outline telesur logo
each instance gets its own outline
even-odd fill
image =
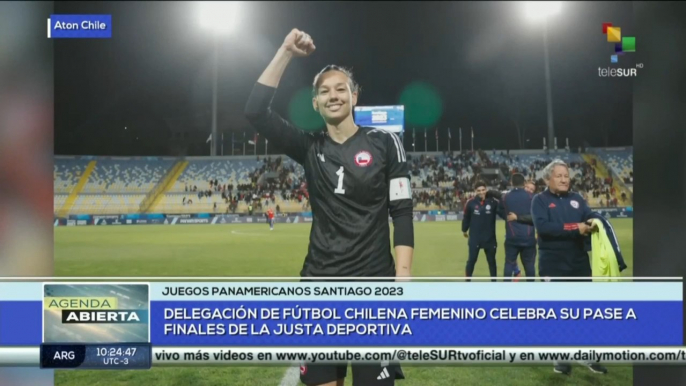
[[[621,28],[618,26],[613,26],[612,23],[602,23],[602,33],[607,36],[607,43],[613,43],[615,54],[611,55],[610,60],[613,64],[618,63],[620,57],[629,52],[636,52],[636,38],[626,36],[622,37]],[[638,63],[635,68],[598,68],[598,75],[601,77],[636,77],[638,68],[643,68],[643,63]]]

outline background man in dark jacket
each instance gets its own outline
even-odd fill
[[[535,269],[536,247],[535,231],[531,214],[531,206],[533,194],[523,188],[526,181],[524,176],[520,174],[514,174],[511,178],[512,190],[502,196],[499,207],[502,212],[501,217],[507,216],[506,228],[504,277],[511,277],[518,274],[517,261],[518,256],[520,257],[526,274],[530,281],[533,281],[536,275]]]
[[[475,184],[475,190],[476,196],[468,201],[465,205],[464,212],[464,217],[462,223],[462,231],[465,238],[468,238],[469,252],[469,257],[466,265],[465,274],[466,277],[471,277],[478,257],[479,252],[482,248],[486,255],[487,260],[492,281],[496,281],[497,273],[496,255],[497,245],[495,227],[496,216],[499,212],[499,201],[492,197],[486,197],[487,189],[486,184],[480,181]]]

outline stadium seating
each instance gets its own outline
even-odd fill
[[[465,179],[473,177],[474,172],[471,166],[467,165],[463,168],[461,173],[458,174],[455,168],[449,168],[447,165],[447,158],[443,155],[431,155],[430,157],[436,160],[438,164],[437,169],[442,166],[444,169],[445,175],[448,181],[441,181],[436,185],[443,188],[449,188],[453,186],[453,182],[455,178]],[[435,177],[439,172],[429,167],[418,167],[416,176],[414,172],[411,177],[411,181],[415,186],[419,188],[423,186],[423,182],[427,180],[429,176]],[[410,159],[411,164],[410,169],[414,171],[414,163],[415,159]],[[419,164],[419,158],[417,157],[417,161]]]
[[[628,178],[633,170],[633,152],[631,148],[625,148],[627,149],[609,150],[600,149],[596,150],[596,154],[601,158],[604,163],[608,166],[622,179]]]
[[[163,197],[158,205],[152,210],[157,213],[172,213],[176,214],[197,213],[227,213],[228,205],[221,197],[221,193],[214,193],[211,198],[206,197],[198,198],[197,194],[190,194],[167,194]],[[286,201],[277,195],[274,202],[263,200],[263,210],[267,207],[275,208],[278,204],[282,212],[301,212],[305,210],[304,203],[292,200]],[[239,201],[236,213],[245,213],[248,209],[248,205],[245,200]],[[192,204],[184,204],[183,198],[192,200]],[[216,202],[217,208],[213,208]]]
[[[506,156],[501,155],[501,152],[496,151],[496,153],[486,152],[491,162],[502,164],[507,164],[512,169],[516,168],[520,172],[524,174],[527,178],[537,180],[543,177],[543,173],[542,168],[538,169],[533,177],[531,174],[529,166],[537,162],[546,164],[558,158],[569,164],[574,163],[583,163],[584,161],[580,154],[572,153],[562,153],[553,155],[537,154],[530,154],[520,155],[509,157],[513,160],[509,160]],[[582,172],[580,168],[571,168],[569,176],[573,178]]]
[[[438,173],[428,168],[419,168],[419,176],[412,175],[411,179],[411,183],[413,183],[418,187],[422,186],[423,181],[427,180],[429,176],[434,176]],[[449,169],[445,168],[445,174],[448,178],[452,180],[456,177],[456,173],[454,169]],[[469,178],[473,176],[473,172],[471,171],[471,167],[468,168],[469,171],[465,171],[459,176],[462,178]],[[442,181],[438,183],[438,187],[452,187],[452,181]]]
[[[176,159],[142,158],[87,157],[81,158],[56,157],[54,169],[54,209],[56,213],[63,207],[86,171],[89,161],[96,160],[95,167],[69,210],[69,214],[121,214],[138,213],[143,200],[164,178],[176,163]],[[158,213],[226,213],[228,205],[214,188],[212,197],[198,197],[198,192],[210,189],[209,180],[217,180],[222,185],[233,185],[233,195],[237,193],[238,186],[244,185],[251,186],[254,178],[260,179],[259,171],[267,164],[263,158],[241,157],[193,158],[186,159],[188,164],[168,190],[159,198],[149,210]],[[423,156],[416,153],[409,158],[412,181],[418,190],[425,186],[433,190],[440,188],[452,189],[455,181],[459,181],[460,189],[464,190],[476,173],[470,163],[483,164],[485,160],[476,156],[457,168],[446,155],[432,153]],[[502,155],[500,151],[490,152],[485,153],[490,162],[500,165],[507,165],[510,170],[517,169],[529,178],[542,179],[542,167],[554,158],[560,158],[568,163],[583,163],[584,159],[577,153],[543,154],[528,154],[509,157]],[[599,157],[621,177],[627,177],[634,167],[631,149],[625,150],[593,150]],[[307,201],[285,200],[281,196],[281,189],[275,189],[276,201],[262,202],[264,208],[279,205],[282,212],[298,212],[306,210]],[[285,169],[292,184],[287,190],[297,189],[304,178],[303,167],[286,157],[282,157],[282,167],[274,175]],[[429,203],[417,201],[415,210],[439,209],[433,198]],[[591,206],[598,206],[603,197],[593,198],[591,192],[587,192]],[[238,202],[237,213],[245,213],[248,205],[245,200]],[[582,172],[582,168],[572,168],[571,177],[578,177]],[[454,199],[442,198],[444,210]],[[440,168],[443,168],[445,177],[436,183]],[[184,204],[183,197],[194,201],[190,205]],[[536,165],[534,176],[530,173],[532,163]],[[199,189],[195,192],[185,190],[195,186]]]
[[[54,213],[57,213],[64,204],[68,196],[69,195],[63,194],[55,194],[54,197]]]
[[[82,193],[89,194],[144,194],[150,191],[164,176],[167,172],[174,164],[174,160],[159,160],[125,159],[120,160],[114,159],[99,159],[95,168],[91,174],[88,181],[84,187]]]
[[[54,165],[54,194],[66,194],[70,193],[86,170],[89,161],[72,158],[55,158]]]
[[[287,157],[284,157],[283,163],[284,167],[289,169],[292,168],[294,169],[294,173],[289,176],[294,180],[303,181],[305,178],[304,168],[301,165]]]
[[[175,192],[184,192],[186,186],[197,186],[199,190],[205,190],[209,189],[209,180],[218,180],[220,184],[231,184],[235,186],[245,184],[251,184],[250,173],[263,166],[263,162],[252,159],[232,160],[191,160],[170,191]]]
[[[209,181],[217,179],[220,185],[232,185],[236,187],[240,185],[248,185],[252,183],[250,176],[253,172],[262,168],[265,164],[264,160],[246,159],[230,159],[207,160],[190,160],[188,165],[184,171],[179,177],[169,192],[181,193],[185,193],[186,186],[190,187],[197,186],[199,190],[205,190],[209,189]],[[284,159],[283,166],[289,168],[293,166],[295,170],[293,180],[301,180],[304,176],[304,170],[300,165],[289,159]]]
[[[146,194],[82,194],[77,197],[70,214],[90,214],[97,215],[128,214],[139,213],[140,205]]]
[[[265,160],[245,157],[224,157],[211,160],[205,159],[190,159],[188,165],[170,189],[153,208],[153,212],[170,213],[225,213],[228,206],[221,197],[221,193],[214,190],[211,198],[205,197],[198,197],[198,192],[210,189],[209,180],[217,180],[220,185],[232,185],[234,194],[238,186],[245,185],[252,185],[251,175],[265,166]],[[296,171],[289,175],[294,184],[289,189],[299,188],[299,183],[304,177],[304,169],[298,164],[284,156],[282,164],[284,168],[292,168]],[[276,202],[270,206],[280,205],[282,211],[303,211],[302,204],[283,200],[278,196]],[[238,204],[237,212],[247,212],[247,203],[243,201]],[[184,197],[193,201],[190,205],[184,204]],[[196,192],[190,191],[194,187],[198,187]],[[213,208],[216,202],[217,208]]]

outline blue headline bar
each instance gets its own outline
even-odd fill
[[[227,301],[223,302],[151,302],[151,343],[155,345],[178,346],[367,346],[532,346],[626,346],[683,345],[682,302],[573,302],[569,301],[541,302],[522,301],[516,302],[439,302],[435,301],[415,302],[250,302]],[[208,314],[198,315],[201,309],[207,309]]]
[[[150,319],[150,337],[152,345],[181,346],[222,346],[226,345],[267,346],[414,345],[456,346],[475,345],[507,345],[518,346],[537,345],[628,346],[683,345],[683,315],[681,302],[425,302],[205,302],[157,302],[151,302]],[[42,301],[23,302],[0,302],[0,346],[28,346],[42,344]],[[252,320],[205,318],[199,320],[185,319],[195,309],[219,310],[223,316],[240,316],[235,312],[226,313],[224,309],[268,309],[283,315],[286,308],[334,309],[342,319],[289,318],[269,319],[259,317]],[[428,310],[437,310],[443,308],[484,309],[484,319],[437,319],[436,314],[430,319],[426,319]],[[384,319],[368,317],[370,312],[378,316],[383,308],[403,309],[408,318]],[[545,315],[539,315],[533,319],[516,319],[518,308],[545,309]],[[363,313],[365,317],[346,318],[346,308]],[[359,326],[373,325],[377,325],[374,333],[369,328],[358,330]],[[571,319],[571,309],[579,310],[578,319]],[[314,325],[320,325],[323,334],[314,333]],[[413,317],[412,308],[426,309]],[[620,320],[609,310],[620,309]],[[412,334],[405,334],[403,325],[407,325]],[[584,308],[592,311],[588,317],[584,317]],[[635,319],[629,316],[628,309],[633,309]],[[555,314],[555,319],[549,318],[551,308]],[[263,333],[264,325],[271,333]],[[396,327],[378,327],[382,324]]]

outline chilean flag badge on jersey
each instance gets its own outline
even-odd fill
[[[372,164],[372,154],[367,151],[361,151],[356,154],[354,160],[357,166],[362,167],[366,167]]]

